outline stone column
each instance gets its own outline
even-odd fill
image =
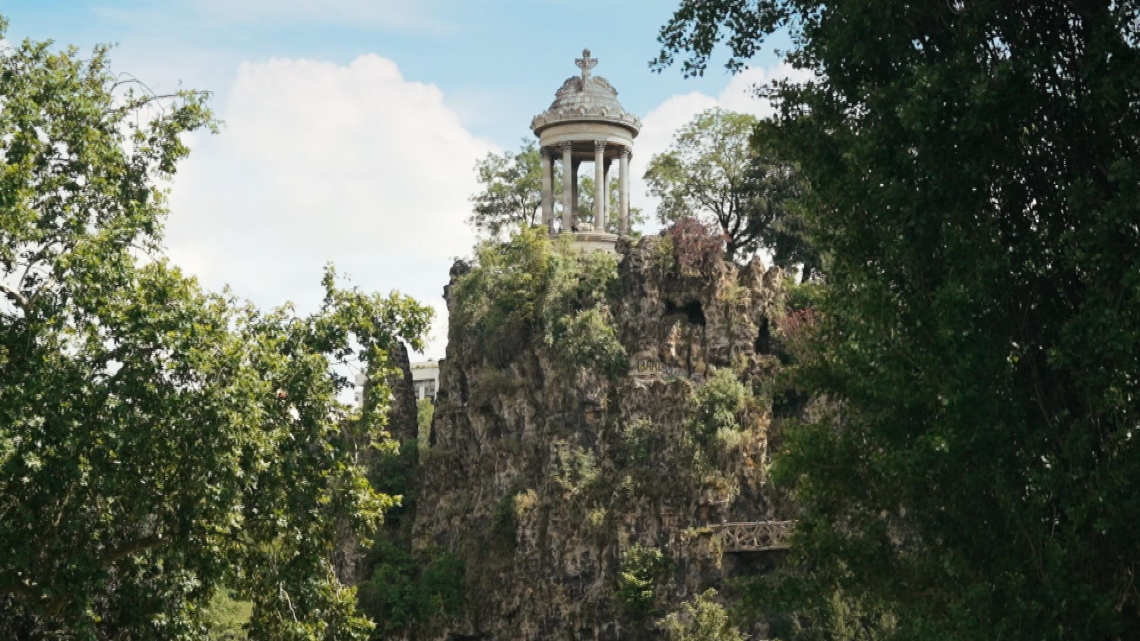
[[[630,148],[622,146],[620,153],[620,234],[624,236],[628,236],[630,232],[629,209],[629,196],[630,186],[629,163],[632,152]]]
[[[606,158],[604,164],[604,171],[603,176],[605,184],[604,195],[604,211],[607,224],[612,220],[613,213],[610,209],[608,182],[611,172],[612,159]]]
[[[605,161],[604,156],[606,145],[604,141],[594,141],[595,157],[594,161],[595,167],[595,201],[594,205],[595,215],[594,227],[596,232],[604,233],[606,228],[605,199]]]
[[[563,176],[563,193],[564,206],[562,214],[562,233],[568,233],[572,231],[574,208],[574,199],[576,188],[574,184],[572,150],[573,143],[568,141],[558,144],[562,152]]]
[[[573,207],[572,214],[573,212],[572,225],[577,225],[579,218],[579,192],[580,188],[579,179],[579,171],[581,160],[572,160],[572,186],[573,196],[572,194]]]
[[[540,149],[542,168],[542,223],[548,233],[553,232],[553,159],[552,157],[553,150],[545,147]]]

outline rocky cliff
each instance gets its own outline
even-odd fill
[[[777,520],[782,509],[766,485],[771,407],[767,390],[779,361],[770,354],[769,321],[780,303],[780,270],[765,269],[758,258],[743,267],[717,259],[698,266],[678,265],[667,237],[652,237],[619,244],[618,279],[607,300],[612,326],[625,351],[628,371],[615,375],[559,363],[546,342],[523,339],[510,354],[489,354],[481,338],[452,323],[428,449],[421,459],[411,545],[418,550],[444,550],[461,558],[464,565],[464,611],[420,638],[549,639],[622,639],[655,637],[653,619],[710,586],[726,591],[726,577],[774,562],[769,554],[725,554],[710,526],[721,522]],[[452,285],[469,269],[460,262],[452,271]],[[447,297],[454,319],[457,315],[453,291]]]

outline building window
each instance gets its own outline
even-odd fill
[[[434,398],[436,391],[436,381],[432,380],[424,380],[422,381],[414,381],[414,388],[416,399]]]

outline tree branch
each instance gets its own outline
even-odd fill
[[[29,300],[18,291],[0,282],[0,290],[4,295],[18,304],[26,313],[30,311]]]
[[[122,544],[107,551],[99,557],[99,565],[104,567],[112,565],[117,562],[136,553],[160,546],[167,541],[157,536],[149,536]]]
[[[30,606],[49,616],[57,615],[67,602],[63,594],[51,596],[42,593],[18,580],[10,580],[5,584],[0,586],[0,594],[5,593],[24,598]],[[110,549],[99,557],[98,562],[101,567],[107,567],[127,557],[144,550],[160,546],[167,541],[156,536],[150,536],[128,542]]]

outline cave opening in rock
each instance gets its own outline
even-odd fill
[[[769,320],[766,316],[762,321],[760,325],[757,337],[754,344],[754,349],[757,354],[764,355],[771,354],[771,342],[772,342],[770,330]]]
[[[705,326],[706,321],[700,301],[694,300],[688,301],[680,305],[669,299],[665,300],[665,316],[680,315],[684,315],[689,323]]]

